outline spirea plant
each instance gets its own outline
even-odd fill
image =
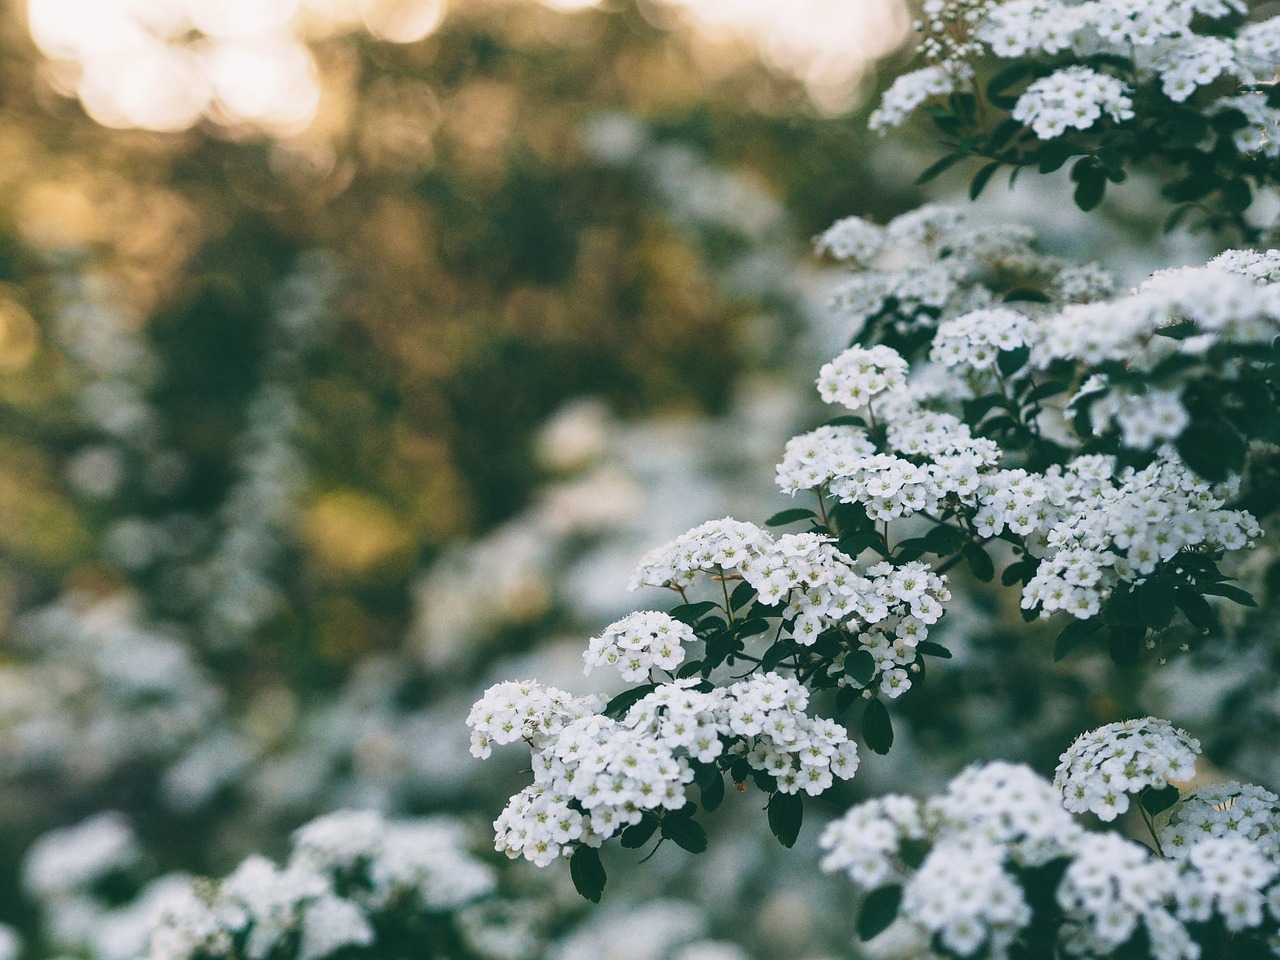
[[[1249,21],[1249,6],[1240,0],[1084,0],[926,0],[918,27],[925,66],[898,78],[871,119],[872,128],[896,127],[917,111],[928,115],[950,151],[923,174],[925,180],[970,156],[986,160],[971,182],[975,198],[1001,167],[1051,172],[1070,162],[1076,203],[1085,210],[1098,206],[1109,183],[1121,183],[1135,164],[1158,163],[1167,177],[1163,193],[1176,204],[1170,224],[1188,217],[1215,228],[1233,225],[1252,237],[1258,232],[1243,216],[1256,189],[1275,184],[1280,148],[1280,94],[1273,77],[1280,54],[1280,19]]]
[[[495,821],[497,849],[543,866],[565,856],[579,893],[598,901],[607,880],[598,851],[607,841],[646,852],[669,842],[697,855],[709,845],[703,819],[734,792],[756,793],[774,835],[789,848],[800,834],[806,802],[857,774],[860,745],[882,755],[893,747],[895,700],[929,696],[929,664],[952,655],[933,633],[958,586],[997,581],[1027,622],[1049,621],[1044,656],[1060,659],[1081,646],[1102,650],[1120,667],[1154,667],[1220,631],[1223,605],[1257,605],[1232,574],[1259,539],[1276,498],[1265,466],[1280,450],[1280,250],[1230,249],[1204,265],[1160,271],[1128,290],[1104,268],[1041,254],[1025,227],[976,225],[959,209],[929,205],[882,225],[851,216],[820,236],[817,250],[851,268],[834,308],[855,333],[848,348],[819,369],[816,385],[833,416],[785,445],[776,484],[797,503],[758,524],[729,517],[704,523],[641,558],[630,586],[668,590],[672,606],[629,614],[587,641],[585,670],[614,669],[629,686],[613,699],[574,695],[528,680],[497,684],[470,711],[474,755],[520,741],[531,750],[532,779]],[[1028,768],[999,762],[970,768],[934,801],[885,796],[857,806],[823,833],[827,868],[846,871],[863,892],[860,932],[872,938],[895,922],[946,957],[1134,956],[1169,960],[1276,955],[1280,902],[1274,793],[1237,782],[1191,790],[1200,742],[1164,720],[1137,716],[1085,734],[1064,753],[1052,784]],[[1171,200],[1202,200],[1211,225],[1238,219],[1275,173],[1273,79],[1280,22],[1245,23],[1245,9],[1222,4],[1009,3],[926,5],[929,66],[896,82],[871,123],[890,126],[926,102],[958,152],[1046,170],[1076,155],[1077,202],[1088,209],[1127,166],[1152,159]],[[978,84],[984,57],[1016,61],[996,80]],[[1188,198],[1186,178],[1209,177],[1205,191]],[[988,104],[1010,113],[994,131]]]

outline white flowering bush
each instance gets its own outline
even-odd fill
[[[495,685],[468,718],[476,757],[521,740],[531,752],[532,780],[495,821],[497,849],[541,866],[566,857],[578,892],[598,901],[607,880],[599,848],[610,841],[648,853],[669,841],[697,855],[709,846],[705,814],[752,791],[782,845],[797,843],[809,797],[840,803],[859,766],[859,748],[883,755],[894,747],[894,715],[929,697],[934,664],[954,656],[939,625],[977,583],[990,605],[1021,613],[1031,637],[1057,634],[1043,654],[1058,661],[1081,648],[1102,651],[1121,669],[1151,668],[1223,634],[1223,613],[1257,603],[1237,580],[1276,506],[1272,460],[1280,453],[1276,345],[1280,343],[1280,252],[1239,247],[1198,266],[1159,271],[1130,289],[1104,268],[1041,253],[1029,229],[979,223],[957,208],[930,205],[882,224],[846,217],[817,239],[818,251],[851,268],[833,303],[853,337],[816,375],[817,392],[833,415],[785,443],[775,482],[796,503],[760,524],[729,517],[701,524],[641,557],[630,587],[667,591],[674,606],[634,613],[606,627],[586,645],[586,671],[609,665],[629,687],[612,697],[570,694],[530,681]],[[1280,922],[1275,793],[1238,782],[1192,789],[1201,743],[1166,720],[1144,717],[1101,725],[1065,751],[1052,782],[1026,766],[996,761],[967,768],[932,800],[893,794],[859,803],[821,833],[826,869],[846,872],[863,891],[859,933],[870,939],[894,926],[915,945],[903,954],[1001,958],[1131,956],[1173,960],[1276,955]],[[925,179],[966,155],[987,156],[974,196],[1002,163],[1051,171],[1075,155],[1076,203],[1089,210],[1134,162],[1154,160],[1172,202],[1196,202],[1211,227],[1235,226],[1247,242],[1261,234],[1244,216],[1255,191],[1273,185],[1275,24],[1223,3],[963,2],[925,5],[928,67],[896,82],[871,123],[884,128],[923,106],[955,148]],[[985,76],[987,58],[1017,61],[996,78]]]
[[[925,180],[969,156],[986,159],[970,187],[975,197],[1002,166],[1051,172],[1071,160],[1076,203],[1086,211],[1100,203],[1108,183],[1122,183],[1133,164],[1154,161],[1173,171],[1163,194],[1179,204],[1169,222],[1175,223],[1194,212],[1211,228],[1231,225],[1255,237],[1258,231],[1243,216],[1256,190],[1275,184],[1280,98],[1273,80],[1280,49],[1280,18],[1263,19],[1238,0],[1160,0],[1142,4],[1102,0],[927,0],[916,27],[923,37],[919,50],[928,64],[897,79],[872,117],[873,128],[897,127],[916,111],[925,112],[953,149],[923,175]]]
[[[1165,778],[1190,778],[1199,744],[1167,721],[1147,718],[1102,727],[1079,738],[1065,754],[1053,784],[1023,765],[995,762],[970,766],[931,800],[889,796],[857,805],[823,831],[824,869],[843,873],[866,891],[858,926],[864,939],[876,937],[896,921],[932,950],[949,957],[1140,956],[1183,958],[1273,955],[1280,923],[1280,864],[1274,844],[1256,842],[1274,815],[1275,795],[1251,785],[1231,784],[1183,794]],[[1088,831],[1071,813],[1089,810],[1108,822],[1123,808],[1112,799],[1130,793],[1139,796],[1149,846],[1119,834]],[[1177,853],[1166,856],[1164,844],[1177,846]]]

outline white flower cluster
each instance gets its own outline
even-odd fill
[[[969,427],[953,415],[923,410],[905,402],[890,411],[886,434],[888,453],[879,452],[864,429],[850,426],[827,426],[789,440],[776,474],[777,485],[793,496],[803,489],[828,492],[844,502],[861,504],[873,520],[886,521],[919,513],[938,513],[949,496],[971,504],[982,473],[995,465],[1000,451],[993,440],[973,437]]]
[[[1129,808],[1129,795],[1137,796],[1148,788],[1161,789],[1173,781],[1186,781],[1194,774],[1196,757],[1200,751],[1199,742],[1166,721],[1149,717],[1112,723],[1080,736],[1061,757],[1055,773],[1054,784],[1066,809],[1075,812],[1092,812],[1105,821],[1113,820]]]
[[[1239,837],[1256,845],[1273,856],[1280,852],[1280,796],[1259,786],[1231,782],[1203,787],[1182,798],[1157,834],[1163,852],[1169,857],[1184,857],[1193,846],[1203,839]]]
[[[219,883],[197,882],[173,893],[151,938],[144,960],[193,960],[198,957],[223,956],[259,960],[294,942],[299,960],[320,960],[347,948],[375,947],[379,928],[387,927],[392,916],[443,915],[466,908],[492,893],[497,879],[492,870],[468,853],[466,833],[457,822],[441,819],[389,821],[372,812],[342,811],[309,823],[296,833],[293,854],[283,869],[261,855],[251,856]]]
[[[467,718],[467,724],[471,731],[471,753],[478,758],[489,757],[493,744],[501,745],[525,739],[534,750],[540,750],[572,721],[594,715],[601,704],[596,697],[577,697],[554,688],[544,687],[535,681],[509,681],[492,686],[472,707]]]
[[[811,645],[825,629],[838,625],[858,635],[859,643],[876,659],[877,671],[868,686],[878,685],[883,693],[895,699],[911,687],[909,672],[917,657],[916,648],[928,635],[928,627],[939,621],[950,594],[945,581],[922,563],[876,564],[861,572],[827,537],[813,533],[785,535],[777,539],[754,526],[726,519],[700,526],[646,556],[632,582],[659,586],[692,582],[695,571],[708,570],[723,575],[739,575],[756,590],[761,605],[783,605],[779,615],[791,624],[791,634],[800,644]],[[502,732],[509,739],[518,739],[513,730]],[[587,658],[598,656],[589,649]]]
[[[1005,309],[1000,302],[1003,291],[1014,285],[1044,290],[1052,299],[1085,303],[1114,293],[1115,279],[1095,265],[1081,266],[1033,250],[1034,232],[1018,225],[972,225],[963,209],[927,204],[880,227],[854,216],[837,222],[816,241],[819,250],[851,262],[859,271],[841,285],[834,300],[838,313],[855,330],[892,306],[891,325],[901,333],[977,310]],[[996,278],[1011,282],[998,294],[986,286]]]
[[[869,348],[851,347],[821,368],[817,382],[820,396],[828,403],[839,403],[854,411],[863,410],[878,396],[889,391],[899,389],[905,385],[908,365],[905,359],[893,349],[883,346],[874,346]]]
[[[972,956],[984,947],[991,957],[1005,957],[1019,933],[1033,918],[1026,898],[1010,868],[1038,866],[1073,849],[1082,830],[1057,803],[1051,785],[1023,766],[997,762],[968,768],[952,781],[945,794],[923,803],[907,797],[889,796],[859,804],[825,830],[819,844],[827,852],[822,864],[827,871],[844,870],[858,885],[869,889],[905,879],[899,915],[930,934],[959,956]],[[906,850],[927,842],[931,847],[919,866],[913,868],[905,857]]]
[[[976,4],[971,0],[933,0],[925,5],[927,31],[920,49],[931,64],[897,79],[870,120],[873,130],[901,124],[919,105],[967,87],[974,74],[973,62],[988,53],[1001,59],[1072,56],[1087,63],[1096,58],[1122,58],[1130,64],[1124,74],[1136,84],[1158,83],[1166,98],[1179,103],[1224,77],[1233,77],[1246,87],[1271,81],[1280,55],[1280,18],[1247,24],[1234,35],[1219,36],[1213,26],[1204,34],[1195,31],[1214,20],[1246,11],[1245,5],[1234,0],[1158,0],[1138,4],[1129,0],[1012,0]],[[1040,139],[1053,139],[1071,128],[1089,130],[1105,113],[1118,122],[1131,118],[1134,89],[1129,83],[1077,63],[1062,67],[1030,84],[1015,104],[1012,117],[1030,125]],[[1254,128],[1275,128],[1280,112],[1269,106],[1261,92],[1219,97],[1204,108],[1210,116],[1235,108],[1245,113]],[[1242,150],[1262,149],[1272,157],[1280,147],[1262,137],[1258,143],[1247,133],[1236,141]]]
[[[1069,128],[1088,130],[1105,114],[1117,123],[1134,117],[1133,102],[1125,85],[1115,78],[1083,66],[1072,66],[1060,70],[1031,84],[1018,100],[1012,112],[1013,118],[1029,126],[1041,140],[1047,140],[1060,136]]]
[[[1247,546],[1263,531],[1254,517],[1246,511],[1224,509],[1226,488],[1214,488],[1169,453],[1142,470],[1127,468],[1116,476],[1110,459],[1091,455],[1075,459],[1064,471],[1053,468],[1042,478],[994,476],[991,488],[982,491],[983,506],[974,522],[977,529],[998,532],[1006,526],[1018,533],[1029,523],[1029,548],[1044,557],[1033,579],[1025,586],[1021,603],[1024,609],[1039,609],[1044,616],[1061,609],[1082,620],[1095,615],[1118,583],[1142,583],[1163,563],[1172,563],[1176,570],[1178,553],[1205,549],[1237,550]],[[999,489],[1004,482],[1017,482],[1017,491],[1009,495]]]
[[[584,672],[589,674],[593,667],[605,665],[616,667],[624,680],[635,682],[647,680],[653,667],[671,673],[686,659],[683,644],[695,641],[696,636],[690,627],[664,613],[647,611],[631,614],[607,627],[599,637],[592,638],[583,654],[586,664]]]
[[[127,870],[137,865],[143,854],[125,817],[118,812],[106,812],[95,815],[75,826],[58,829],[45,834],[28,851],[23,866],[23,886],[32,899],[45,902],[79,896],[83,891],[110,874]]]
[[[632,706],[620,721],[595,714],[571,721],[533,753],[534,783],[514,797],[495,823],[496,847],[513,858],[522,857],[544,866],[577,843],[596,846],[627,826],[683,808],[694,772],[691,762],[713,763],[730,750],[754,768],[775,778],[779,792],[820,794],[838,778],[851,778],[858,765],[856,746],[837,723],[807,716],[808,692],[794,679],[765,673],[704,693],[689,679],[662,685]]]
[[[1023,314],[1008,308],[992,308],[972,312],[941,322],[934,337],[931,358],[947,366],[987,370],[994,366],[1001,351],[1010,351],[1029,344],[1032,332],[1032,322]]]
[[[1207,922],[1215,915],[1221,917],[1227,930],[1237,933],[1263,924],[1265,907],[1270,900],[1271,914],[1280,920],[1280,887],[1273,888],[1269,897],[1264,891],[1280,873],[1274,847],[1260,847],[1241,836],[1223,836],[1201,839],[1188,849],[1177,887],[1177,911],[1180,919],[1189,922]]]
[[[1145,847],[1114,834],[1084,834],[1057,890],[1057,901],[1064,914],[1063,946],[1067,953],[1081,957],[1109,956],[1130,940],[1142,924],[1148,937],[1152,955],[1159,960],[1194,960],[1199,952],[1187,931],[1169,909],[1178,874],[1173,864],[1153,858]]]
[[[1202,953],[1189,926],[1220,918],[1227,931],[1259,933],[1280,918],[1280,867],[1274,848],[1253,844],[1242,834],[1197,837],[1178,860],[1156,859],[1145,846],[1114,834],[1089,833],[1064,809],[1058,789],[1025,766],[998,762],[970,767],[953,780],[943,795],[924,801],[892,794],[857,805],[826,829],[820,839],[825,871],[845,871],[856,884],[870,890],[890,884],[903,885],[898,917],[958,957],[1007,957],[1012,944],[1038,920],[1042,929],[1059,927],[1058,948],[1066,955],[1084,958],[1113,955],[1141,933],[1156,960],[1197,960]],[[1067,863],[1050,901],[1032,901],[1021,884],[1042,868],[1062,859]],[[1145,724],[1157,730],[1162,722],[1147,720]]]

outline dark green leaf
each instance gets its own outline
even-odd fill
[[[794,846],[803,822],[803,803],[799,794],[786,794],[778,792],[772,795],[768,805],[768,821],[771,832],[785,848],[790,848]]]
[[[922,641],[917,644],[916,651],[922,655],[934,656],[943,659],[952,659],[952,652],[947,648],[933,641]]]
[[[725,795],[724,777],[717,771],[716,775],[707,784],[699,783],[700,791],[700,797],[703,808],[709,812],[716,810],[723,802]]]
[[[1247,447],[1244,439],[1228,421],[1220,417],[1195,418],[1176,441],[1177,450],[1187,465],[1207,480],[1218,481],[1225,479],[1228,474],[1242,469]]]
[[[1001,350],[997,357],[997,365],[1001,373],[1008,378],[1023,368],[1030,357],[1030,346],[1023,346],[1012,350]]]
[[[596,904],[600,901],[607,877],[596,848],[580,845],[575,850],[570,859],[571,877],[576,890],[584,898]]]
[[[1060,661],[1068,654],[1096,632],[1101,629],[1102,623],[1097,620],[1072,620],[1061,632],[1056,639],[1053,656],[1054,661]]]
[[[1220,626],[1216,615],[1211,607],[1201,594],[1194,589],[1183,586],[1176,590],[1176,603],[1193,625],[1203,631],[1210,631],[1215,630]]]
[[[875,753],[883,755],[889,753],[894,738],[890,716],[884,704],[877,699],[869,700],[862,719],[862,731],[865,744]]]
[[[993,175],[1002,165],[1001,161],[992,161],[979,170],[971,182],[969,190],[969,196],[971,200],[976,200],[980,195]]]
[[[1176,804],[1181,797],[1179,789],[1171,785],[1158,789],[1148,788],[1141,792],[1139,800],[1142,806],[1152,816],[1158,815]]]
[[[1150,578],[1135,590],[1143,625],[1154,630],[1162,630],[1170,624],[1175,608],[1175,592],[1178,580],[1170,574],[1165,573]]]
[[[1146,628],[1139,625],[1116,624],[1110,627],[1109,644],[1109,651],[1113,662],[1120,666],[1131,666],[1137,663],[1140,658],[1142,649],[1142,641],[1146,634]]]
[[[994,564],[986,550],[976,542],[970,541],[964,546],[962,553],[976,579],[982,582],[990,582],[994,577]]]
[[[847,657],[845,664],[845,674],[858,685],[862,687],[868,686],[875,675],[877,668],[876,662],[870,651],[860,648]]]
[[[662,820],[661,833],[663,837],[671,840],[684,849],[695,854],[704,852],[708,845],[707,837],[704,828],[689,816],[670,814]]]
[[[691,626],[712,610],[717,609],[718,605],[710,601],[702,601],[693,603],[679,605],[669,610],[669,616],[676,620]]]
[[[641,847],[650,840],[659,827],[659,820],[647,817],[638,823],[632,825],[623,830],[620,837],[620,843],[623,848],[634,849]]]
[[[624,691],[611,699],[606,705],[604,710],[605,716],[616,717],[622,717],[633,705],[656,689],[656,685],[651,683]]]
[[[1257,607],[1257,601],[1246,591],[1226,583],[1217,583],[1199,587],[1202,594],[1220,596],[1247,607]]]
[[[1063,393],[1069,388],[1067,384],[1057,381],[1048,381],[1039,384],[1027,395],[1027,403],[1035,403]]]
[[[765,672],[772,672],[780,665],[782,661],[792,654],[796,648],[793,640],[789,639],[780,639],[769,647],[761,658],[761,670]]]
[[[1086,212],[1093,210],[1101,203],[1105,193],[1107,179],[1105,168],[1095,164],[1091,164],[1085,167],[1077,178],[1077,184],[1074,194],[1074,200],[1077,207]],[[1081,169],[1079,162],[1075,169]]]
[[[836,695],[836,703],[835,708],[837,713],[842,714],[852,707],[855,702],[861,698],[861,690],[854,686],[850,685],[846,685],[839,688]]]
[[[782,526],[802,520],[813,518],[817,516],[813,510],[802,508],[791,508],[776,513],[764,522],[769,526]]]
[[[953,153],[943,157],[925,169],[914,182],[919,186],[932,180],[967,156],[962,153]]]
[[[770,629],[770,624],[766,619],[756,617],[738,621],[733,628],[733,635],[739,639],[743,639],[763,633]]]
[[[825,422],[822,426],[849,426],[866,427],[866,422],[862,417],[855,415],[849,414],[833,418]]]
[[[889,927],[897,917],[902,897],[902,888],[899,884],[879,888],[869,893],[863,900],[857,923],[858,936],[864,942],[872,939]]]
[[[737,611],[754,599],[757,594],[756,589],[748,582],[744,580],[737,585],[730,596],[730,606],[731,610]]]
[[[1004,303],[1022,302],[1047,303],[1051,302],[1051,298],[1042,290],[1029,287],[1018,287],[1010,290],[1001,298]]]

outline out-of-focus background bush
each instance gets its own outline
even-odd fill
[[[481,848],[513,781],[466,755],[465,708],[494,679],[524,675],[579,689],[585,638],[636,603],[623,586],[643,550],[707,518],[733,512],[758,519],[785,505],[770,479],[784,439],[820,420],[806,384],[850,334],[826,308],[831,279],[808,239],[844,214],[890,217],[922,200],[911,179],[932,158],[865,133],[865,107],[908,38],[911,13],[893,0],[545,0],[9,0],[0,23],[0,820],[0,920],[23,933],[26,956],[130,957],[144,921],[123,909],[150,878],[172,871],[223,874],[251,852],[285,855],[291,831],[312,817],[348,806],[401,815],[452,813],[473,826]],[[782,857],[762,829],[725,816],[722,843],[695,864],[663,850],[650,872],[618,885],[614,904],[584,917],[560,868],[513,882],[556,887],[527,955],[662,960],[702,937],[717,938],[684,958],[815,956],[848,951],[847,891],[814,875],[812,843]],[[937,779],[986,749],[994,726],[1037,733],[1002,749],[1042,760],[1064,747],[1077,714],[1108,715],[1080,681],[1036,659],[1014,688],[990,680],[1020,654],[1018,617],[977,608],[953,613],[954,693],[906,732],[892,762],[868,763],[865,790]],[[1156,258],[1140,184],[1113,209],[1108,241],[1140,265]],[[37,836],[114,811],[67,850],[44,883],[22,862]],[[1045,204],[1026,191],[1006,197],[1009,215],[1044,220]],[[1068,253],[1080,235],[1069,218],[1041,224]]]

